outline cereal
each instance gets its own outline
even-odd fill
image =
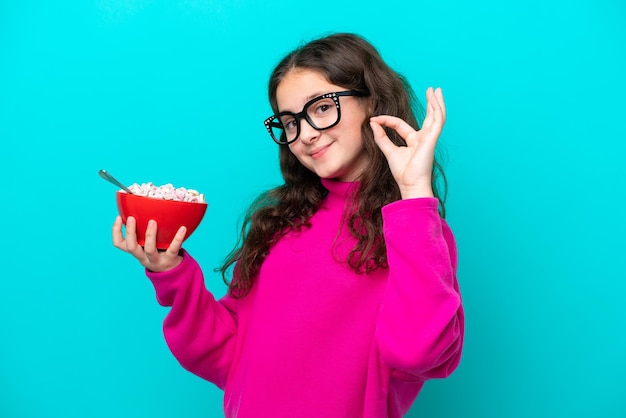
[[[182,187],[175,188],[172,184],[167,184],[157,187],[151,182],[139,184],[135,183],[128,187],[131,192],[136,195],[166,200],[171,200],[196,203],[205,203],[204,195],[195,190]]]

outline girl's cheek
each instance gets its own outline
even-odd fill
[[[293,154],[297,157],[298,157],[299,151],[299,141],[297,141],[293,143],[288,145],[289,148],[292,153]]]

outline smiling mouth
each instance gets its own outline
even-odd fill
[[[321,147],[315,150],[309,154],[312,158],[317,158],[321,157],[330,146],[332,144],[328,144],[328,145]]]

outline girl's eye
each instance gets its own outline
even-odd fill
[[[285,130],[290,131],[296,129],[296,120],[293,118],[285,120],[284,121],[283,119],[282,124]]]
[[[324,112],[328,111],[328,110],[330,106],[326,104],[324,104],[318,107],[318,112],[320,112],[324,113]]]
[[[317,111],[315,113],[319,115],[322,114],[328,113],[331,108],[332,108],[332,104],[327,102],[323,102],[319,104],[318,104],[315,110]]]

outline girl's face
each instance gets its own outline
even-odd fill
[[[350,96],[340,97],[341,118],[337,126],[321,131],[316,130],[304,119],[300,121],[300,134],[297,140],[289,145],[291,151],[302,164],[321,178],[343,181],[355,181],[364,169],[367,162],[364,150],[361,128],[366,118],[365,102],[356,97]],[[301,69],[294,69],[287,73],[278,86],[276,92],[276,98],[279,112],[288,111],[296,113],[302,111],[304,105],[313,98],[327,93],[344,91],[349,89],[329,83],[323,75],[316,71]]]

